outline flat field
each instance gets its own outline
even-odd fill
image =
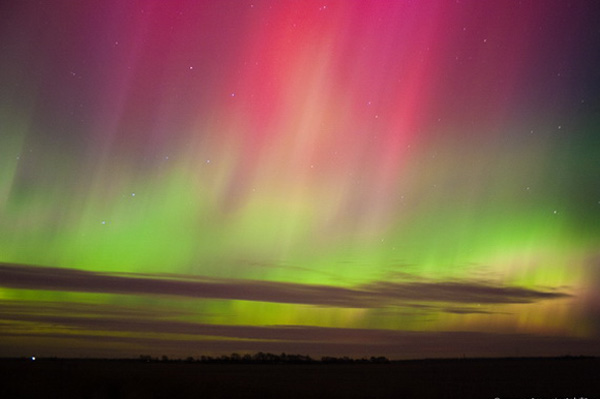
[[[0,398],[173,398],[177,397],[216,398],[258,397],[263,398],[526,398],[600,398],[600,358],[567,358],[549,359],[537,358],[533,359],[462,359],[405,361],[386,364],[264,364],[211,364],[176,362],[149,362],[118,360],[30,360],[0,359]]]

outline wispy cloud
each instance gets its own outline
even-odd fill
[[[490,304],[529,303],[542,300],[562,298],[570,296],[565,292],[536,290],[521,287],[497,286],[477,281],[452,281],[444,282],[424,281],[392,282],[378,281],[352,287],[345,287],[250,280],[204,278],[206,279],[178,279],[174,276],[155,276],[128,274],[124,275],[108,274],[72,269],[9,264],[0,264],[0,286],[19,289],[30,289],[115,294],[148,295],[162,295],[197,298],[300,304],[334,307],[367,308],[389,306],[409,301],[414,302],[433,302],[467,304]]]

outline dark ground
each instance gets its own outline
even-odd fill
[[[168,398],[183,397],[206,398],[258,397],[263,398],[495,398],[600,398],[600,358],[561,358],[557,359],[470,359],[406,361],[387,364],[343,364],[337,365],[317,364],[301,365],[287,364],[279,365],[209,364],[174,362],[145,363],[137,361],[79,360],[16,360],[0,359],[0,398]]]

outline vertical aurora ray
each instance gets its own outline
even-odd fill
[[[61,334],[74,327],[82,336],[107,331],[123,340],[134,335],[135,327],[111,330],[110,306],[122,305],[156,328],[146,330],[148,339],[164,340],[164,348],[181,354],[169,340],[197,338],[160,329],[164,320],[236,327],[292,326],[431,332],[462,331],[598,339],[594,283],[598,281],[600,213],[598,118],[598,60],[591,55],[600,41],[593,13],[587,6],[535,1],[523,4],[435,1],[300,1],[215,2],[182,1],[27,2],[2,7],[0,79],[0,262],[8,269],[0,285],[2,330],[17,347],[48,340],[54,328],[24,304],[67,310],[80,324],[58,323]],[[101,329],[81,324],[83,306],[108,324]],[[131,279],[131,293],[102,283],[107,275]],[[234,343],[245,337],[214,335],[241,352],[264,347]],[[175,279],[204,284],[195,290],[169,288]],[[32,276],[45,270],[54,275],[38,281]],[[453,354],[451,338],[439,355]],[[62,338],[46,348],[60,353]],[[207,339],[197,347],[217,351]],[[79,341],[82,354],[96,352]],[[18,326],[24,337],[7,333]],[[26,339],[29,330],[45,331]],[[160,307],[156,317],[144,312]],[[290,349],[303,340],[290,340]],[[161,287],[146,280],[164,281]],[[396,347],[391,355],[404,356]]]

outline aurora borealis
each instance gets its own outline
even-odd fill
[[[600,29],[593,1],[345,1],[27,0],[0,4],[0,356],[136,356],[140,354],[179,356],[259,351],[400,358],[464,356],[600,355]]]

